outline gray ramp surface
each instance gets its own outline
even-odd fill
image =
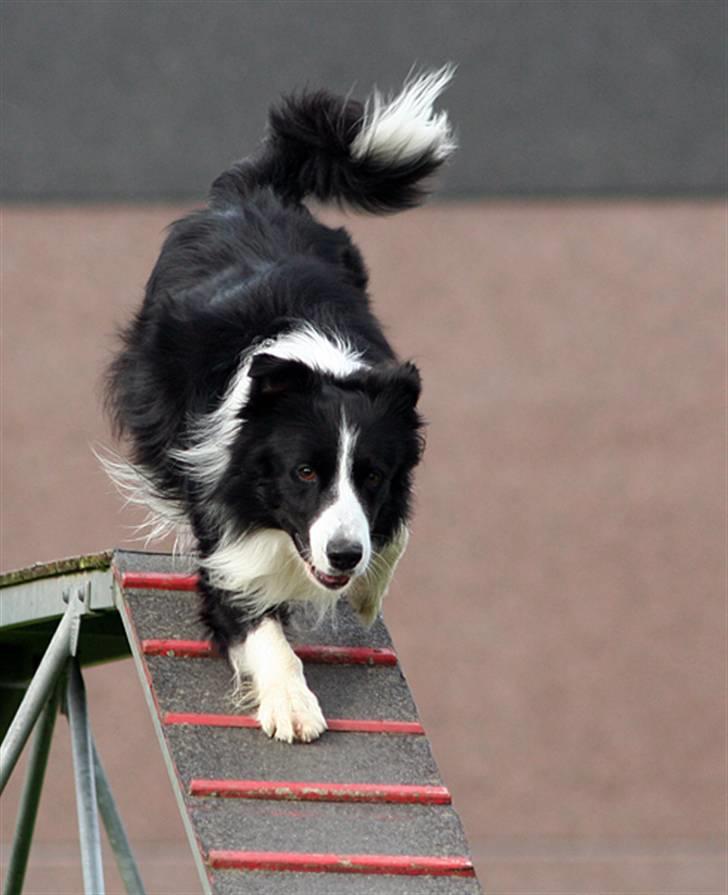
[[[366,632],[346,605],[316,625],[305,613],[294,617],[291,634],[295,646],[309,650],[304,659],[306,675],[332,728],[314,743],[291,745],[269,740],[252,719],[233,707],[231,672],[226,662],[208,649],[198,620],[193,568],[187,560],[158,554],[116,553],[114,565],[120,609],[200,873],[204,891],[218,895],[237,893],[367,893],[371,895],[474,895],[481,891],[473,872],[462,827],[444,787],[386,627],[381,620]],[[332,664],[324,647],[338,647],[337,662]],[[369,648],[386,652],[386,661],[373,658]],[[337,719],[346,729],[336,729]]]

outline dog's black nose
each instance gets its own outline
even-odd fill
[[[363,554],[362,546],[359,543],[346,541],[334,541],[329,544],[327,548],[327,557],[331,566],[338,571],[348,571],[354,568],[360,560]]]

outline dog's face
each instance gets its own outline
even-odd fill
[[[233,452],[226,498],[227,510],[235,516],[236,507],[246,507],[245,519],[250,520],[250,501],[260,508],[260,524],[288,532],[311,579],[324,590],[343,590],[354,577],[364,574],[378,549],[388,542],[406,519],[409,509],[412,471],[422,452],[421,421],[415,409],[421,384],[416,368],[410,364],[372,368],[342,380],[314,371],[302,363],[262,354],[255,357],[250,371],[251,391],[243,413],[244,423]]]

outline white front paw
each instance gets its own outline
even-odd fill
[[[262,728],[267,735],[281,741],[291,743],[296,739],[306,743],[318,738],[327,726],[317,698],[303,680],[299,681],[289,681],[268,688],[260,694],[260,703],[257,716]]]

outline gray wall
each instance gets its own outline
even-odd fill
[[[140,199],[197,196],[228,161],[251,150],[261,135],[268,103],[286,90],[307,84],[363,94],[373,82],[387,88],[397,86],[413,63],[428,67],[453,59],[460,71],[445,100],[460,133],[462,149],[443,182],[449,194],[711,194],[725,189],[724,128],[725,95],[724,52],[726,5],[720,0],[622,2],[541,0],[493,2],[400,0],[260,2],[7,2],[2,4],[2,188],[6,199]]]

